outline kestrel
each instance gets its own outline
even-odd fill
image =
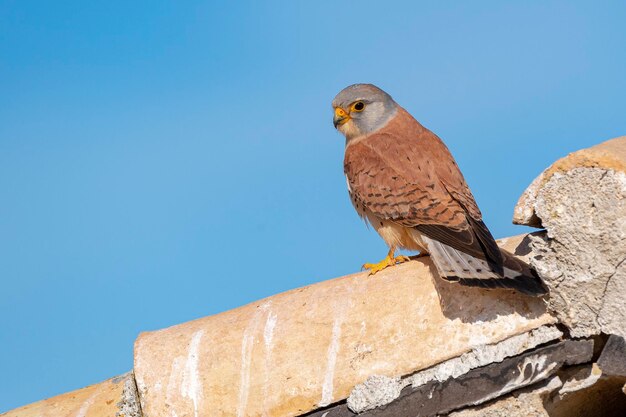
[[[424,127],[382,90],[371,84],[355,84],[344,89],[333,99],[334,125],[346,138],[344,169],[351,201],[359,215],[373,226],[389,247],[388,255],[380,263],[363,265],[373,274],[385,268],[409,260],[404,256],[394,256],[398,248],[418,251],[422,254],[429,254],[440,276],[445,279],[467,285],[491,288],[498,287],[511,288],[530,295],[541,295],[547,292],[542,282],[527,264],[498,247],[492,235],[482,220],[482,215],[458,166],[445,144],[433,133]]]

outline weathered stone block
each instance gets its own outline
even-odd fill
[[[433,268],[427,257],[387,269],[373,276],[360,273],[294,290],[227,312],[158,331],[142,334],[136,342],[135,371],[144,413],[147,417],[164,415],[193,416],[290,416],[299,415],[346,398],[354,386],[363,382],[371,375],[394,377],[410,374],[463,354],[483,345],[494,343],[556,321],[546,311],[544,301],[505,290],[486,291],[443,282],[432,275]],[[512,238],[508,244],[518,246],[522,238]]]
[[[24,406],[0,415],[4,417],[121,417],[141,417],[138,399],[136,395],[135,383],[131,372],[121,376],[71,392]]]
[[[556,162],[535,180],[520,199],[515,211],[514,223],[546,227],[547,235],[535,237],[532,245],[533,253],[531,264],[550,288],[549,307],[570,330],[573,337],[590,336],[601,332],[626,336],[626,312],[623,301],[626,297],[626,209],[626,137],[621,137],[570,155]]]

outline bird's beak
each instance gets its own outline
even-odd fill
[[[336,128],[341,125],[349,121],[350,120],[350,116],[349,115],[345,110],[340,107],[336,107],[335,109],[333,121],[334,127]]]

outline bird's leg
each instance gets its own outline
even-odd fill
[[[362,268],[370,270],[370,275],[373,275],[389,266],[392,266],[398,263],[406,262],[410,260],[408,257],[402,255],[396,256],[394,255],[395,251],[395,247],[391,247],[386,257],[381,261],[375,264],[365,263]]]

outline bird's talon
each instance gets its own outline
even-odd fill
[[[388,258],[385,258],[385,259],[378,263],[374,264],[367,263],[363,265],[363,269],[365,269],[369,270],[369,275],[373,275],[391,265]]]
[[[362,266],[362,269],[368,269],[371,276],[377,273],[390,266],[400,263],[406,262],[410,260],[407,256],[400,255],[398,256],[394,256],[394,251],[391,249],[387,256],[381,261],[377,263],[373,264],[367,263]]]

